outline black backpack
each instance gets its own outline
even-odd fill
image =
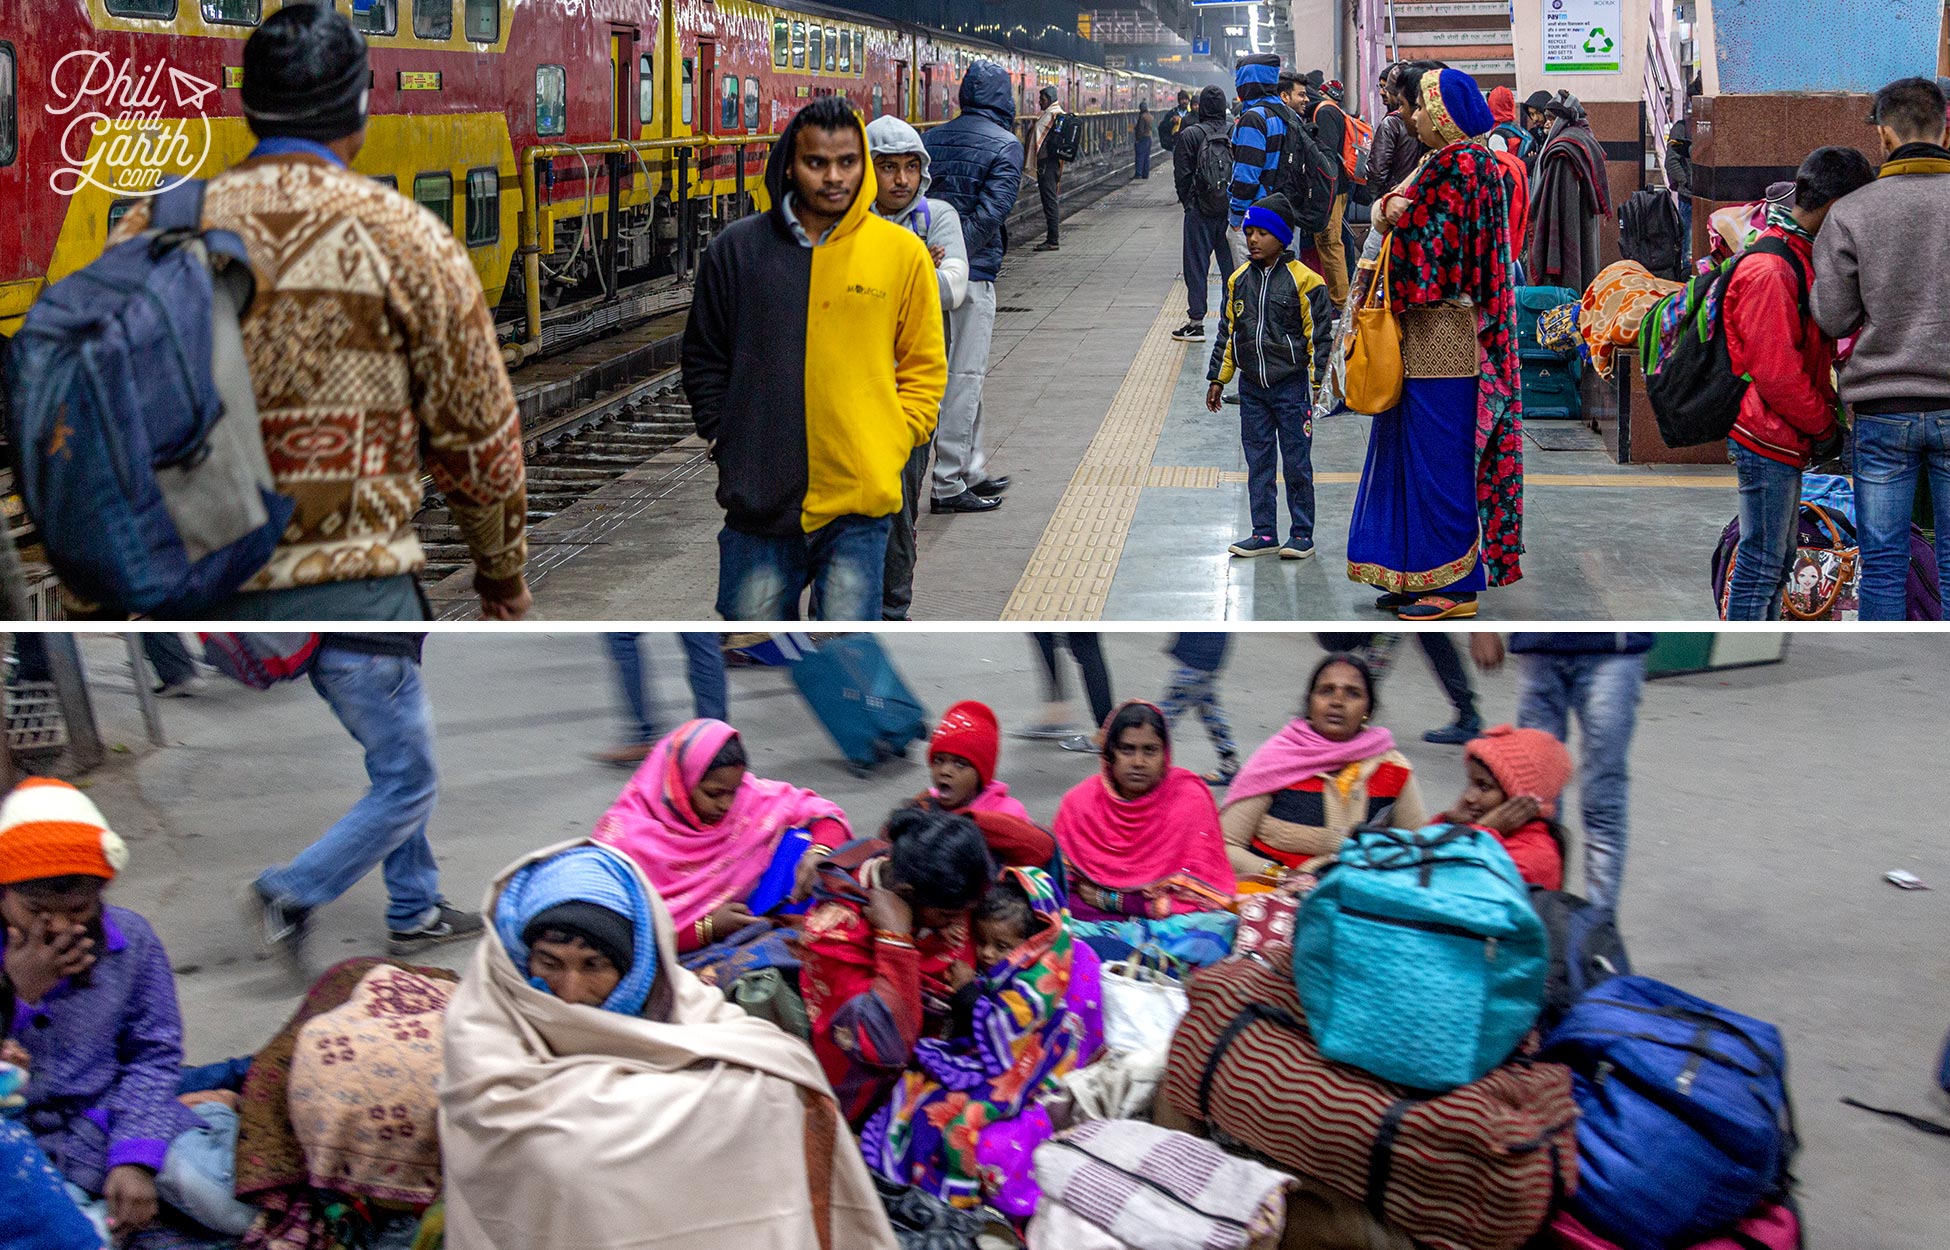
[[[1547,1034],[1585,993],[1615,976],[1631,975],[1632,969],[1614,914],[1572,893],[1532,887],[1530,899],[1549,935],[1550,955],[1544,1005],[1538,1026]]]
[[[1296,234],[1311,236],[1324,230],[1330,218],[1341,167],[1338,154],[1328,155],[1313,138],[1307,124],[1281,101],[1269,98],[1262,101],[1267,111],[1281,117],[1285,127],[1278,163],[1274,171],[1262,181],[1261,197],[1278,192],[1285,195],[1294,211]]]
[[[1200,123],[1186,127],[1186,131],[1196,142],[1191,189],[1193,204],[1202,215],[1209,217],[1226,216],[1230,210],[1230,186],[1233,174],[1234,162],[1230,140],[1223,129]]]
[[[1046,141],[1047,156],[1061,162],[1074,162],[1080,154],[1082,133],[1080,120],[1072,113],[1065,111],[1057,115],[1050,128]]]
[[[1646,189],[1634,193],[1619,210],[1621,253],[1625,259],[1636,261],[1656,276],[1670,280],[1678,278],[1683,262],[1683,222],[1670,193],[1662,190]]]
[[[1733,372],[1726,335],[1724,302],[1728,284],[1738,265],[1750,255],[1769,254],[1786,258],[1797,276],[1799,308],[1807,317],[1809,276],[1799,258],[1781,238],[1762,238],[1709,273],[1692,278],[1683,289],[1658,301],[1644,315],[1638,343],[1647,399],[1653,408],[1662,440],[1673,449],[1722,441],[1731,433],[1751,379]]]

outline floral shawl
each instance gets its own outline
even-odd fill
[[[920,1041],[915,1049],[915,1068],[906,1073],[892,1100],[871,1118],[861,1139],[868,1165],[891,1179],[915,1185],[958,1206],[979,1206],[984,1195],[976,1149],[984,1128],[1015,1119],[1070,1072],[1093,1057],[1092,1037],[1101,1038],[1101,1024],[1094,1031],[1070,995],[1078,948],[1046,874],[1034,869],[1005,869],[1026,892],[1043,927],[1001,963],[982,972],[970,1038]]]
[[[1466,299],[1477,307],[1482,364],[1477,391],[1477,501],[1485,576],[1490,587],[1508,585],[1521,578],[1522,466],[1521,392],[1515,296],[1509,240],[1509,178],[1494,152],[1477,139],[1452,142],[1431,155],[1406,191],[1413,204],[1391,233],[1391,297],[1394,309]],[[1425,97],[1434,87],[1432,73],[1424,78]]]

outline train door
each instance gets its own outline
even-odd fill
[[[634,114],[636,97],[633,87],[634,48],[636,39],[636,30],[627,28],[612,28],[610,53],[612,139],[635,138]]]
[[[894,68],[897,85],[897,105],[895,115],[909,121],[915,120],[911,111],[910,96],[910,63],[904,60],[895,62]]]
[[[686,90],[694,97],[691,107],[694,111],[696,133],[709,134],[717,131],[713,115],[715,111],[713,91],[716,80],[716,43],[710,40],[700,40],[698,46],[696,82],[686,84]]]

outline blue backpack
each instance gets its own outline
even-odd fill
[[[1696,1243],[1733,1225],[1764,1199],[1784,1197],[1790,1182],[1789,1167],[1798,1145],[1785,1079],[1786,1057],[1779,1030],[1649,978],[1630,976],[1611,979],[1587,994],[1547,1037],[1541,1059],[1570,1067],[1578,1110],[1579,1183],[1569,1203],[1578,1218],[1626,1250],[1659,1250]]]
[[[1415,1090],[1441,1092],[1473,1082],[1503,1064],[1535,1025],[1543,1003],[1549,956],[1547,935],[1520,874],[1493,833],[1465,825],[1433,825],[1418,831],[1366,827],[1351,835],[1296,919],[1293,967],[1307,1023],[1323,1055]]]
[[[200,229],[204,183],[189,182],[155,198],[150,228],[45,291],[31,308],[7,355],[9,429],[18,486],[57,574],[72,594],[123,615],[187,616],[235,591],[267,563],[295,505],[274,491],[238,325],[256,289],[243,241],[233,233]]]

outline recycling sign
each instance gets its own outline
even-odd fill
[[[1623,0],[1540,0],[1542,7],[1543,65],[1544,73],[1618,73],[1623,71],[1620,43],[1624,29]]]

